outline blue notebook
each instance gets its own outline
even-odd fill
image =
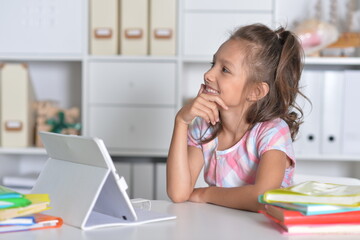
[[[318,204],[312,204],[296,203],[274,202],[269,203],[263,200],[263,195],[260,195],[258,199],[259,203],[265,204],[272,205],[284,208],[289,210],[293,210],[298,211],[304,214],[305,215],[316,215],[325,214],[336,213],[354,211],[359,211],[360,207],[349,207],[336,205]]]
[[[0,186],[0,199],[17,198],[22,198],[23,196],[23,195],[10,189],[3,186]]]

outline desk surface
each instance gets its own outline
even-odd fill
[[[134,226],[107,228],[85,231],[66,225],[58,229],[51,229],[0,234],[0,239],[13,240],[80,240],[121,240],[125,239],[154,240],[190,240],[194,239],[198,240],[203,239],[209,240],[213,239],[222,240],[241,239],[250,240],[264,239],[268,240],[299,239],[299,240],[310,239],[336,240],[343,239],[360,239],[360,235],[299,235],[293,236],[287,235],[283,235],[274,227],[270,221],[260,214],[226,208],[209,204],[185,203],[175,204],[164,201],[152,201],[152,210],[160,212],[166,212],[177,216],[177,219]]]

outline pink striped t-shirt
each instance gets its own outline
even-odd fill
[[[269,150],[278,150],[282,151],[290,158],[292,162],[291,166],[286,169],[285,175],[281,186],[286,187],[292,184],[292,178],[294,173],[295,159],[290,132],[289,128],[285,121],[279,118],[265,122],[258,123],[250,130],[246,132],[239,142],[230,148],[225,150],[217,151],[218,141],[217,137],[207,143],[200,144],[200,138],[205,139],[211,136],[212,128],[209,128],[209,124],[201,118],[197,116],[189,126],[188,137],[188,145],[202,149],[204,160],[204,176],[205,180],[210,186],[229,187],[236,187],[255,183],[256,172],[262,155]]]

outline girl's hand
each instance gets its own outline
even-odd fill
[[[207,94],[203,92],[204,88],[204,84],[202,84],[200,89],[196,98],[182,108],[178,113],[176,119],[188,125],[196,117],[200,117],[209,123],[215,125],[219,120],[219,106],[227,110],[228,108],[221,98],[216,95]]]
[[[191,194],[189,200],[189,201],[199,203],[206,203],[205,199],[204,201],[204,196],[205,190],[208,188],[195,188]]]

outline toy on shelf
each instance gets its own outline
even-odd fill
[[[73,107],[69,109],[61,109],[55,102],[51,101],[40,101],[37,105],[36,133],[42,131],[58,133],[66,134],[79,135],[80,133],[81,125],[79,121],[80,113],[79,109],[77,107]],[[41,140],[38,134],[36,134],[35,145],[38,147],[43,147]]]
[[[326,56],[331,56],[342,57],[353,56],[355,53],[356,48],[360,48],[360,32],[344,32],[346,33],[342,33],[338,40],[334,43],[330,45],[325,49],[324,50],[323,55]]]

